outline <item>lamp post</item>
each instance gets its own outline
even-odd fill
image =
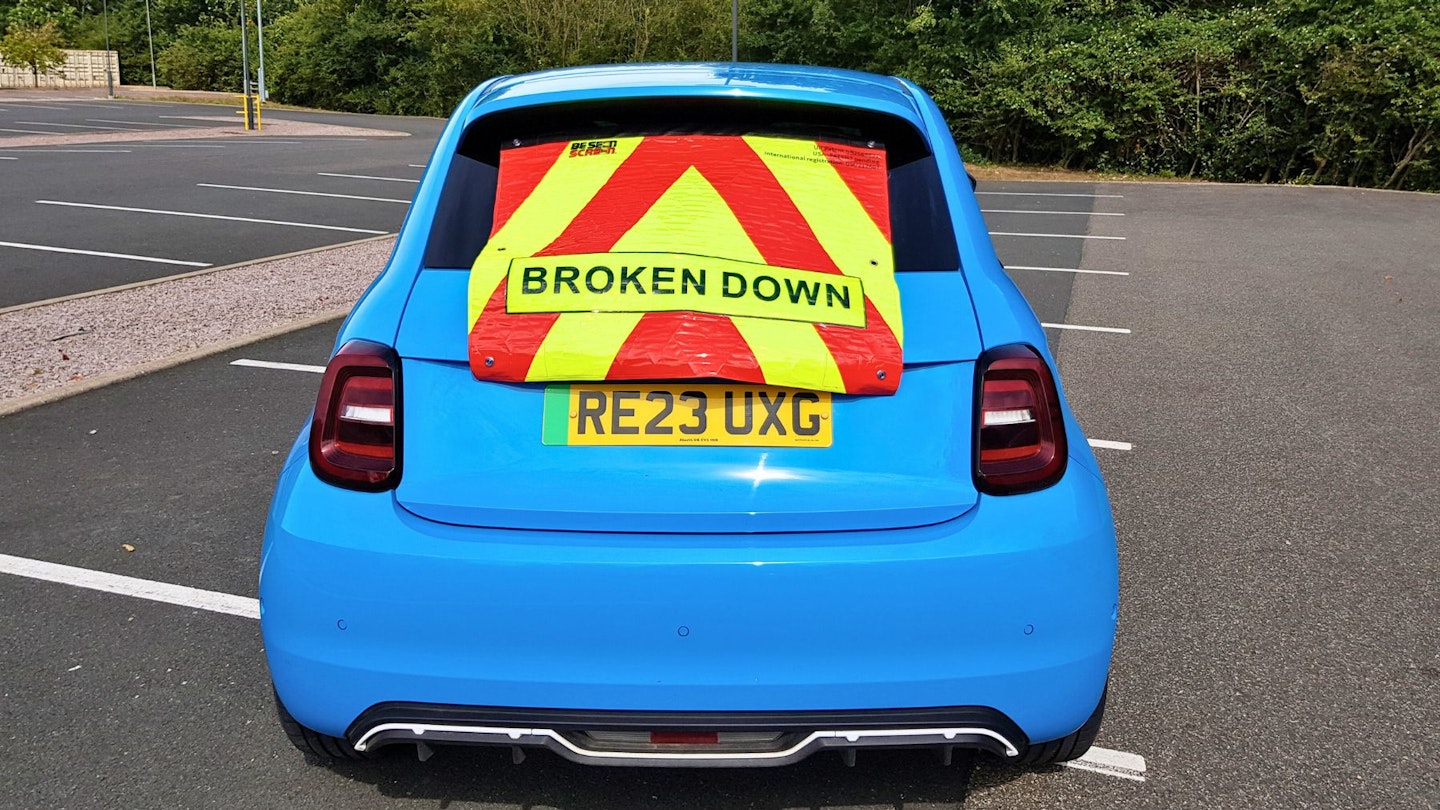
[[[248,52],[248,34],[245,10],[245,1],[241,0],[240,5],[240,18],[242,33],[242,91],[244,98],[245,127],[247,131],[253,130],[255,125],[249,73]]]
[[[111,66],[110,53],[110,40],[108,30],[108,0],[102,0],[102,12],[105,40],[105,54],[107,89],[107,95],[109,99],[114,99],[114,79]]]
[[[739,0],[732,0],[732,62],[738,62],[738,12]]]
[[[261,0],[256,0],[257,20],[258,56],[258,91],[259,99],[263,102],[268,101],[268,90],[265,77],[265,70],[263,40],[263,17]]]
[[[145,7],[146,11],[147,33],[149,44],[152,78],[152,87],[158,87],[156,72],[156,65],[153,38],[153,32],[151,24],[150,4],[150,0],[146,0]]]

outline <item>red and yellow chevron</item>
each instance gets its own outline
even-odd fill
[[[893,269],[884,150],[821,141],[755,136],[662,135],[517,147],[501,152],[493,233],[472,268],[469,286],[469,359],[476,378],[501,381],[584,381],[718,378],[742,382],[856,394],[894,394],[903,370],[903,325]]]

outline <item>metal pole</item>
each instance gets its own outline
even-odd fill
[[[102,12],[105,37],[105,47],[106,51],[105,56],[106,69],[107,91],[108,98],[114,99],[114,79],[111,66],[110,49],[110,40],[108,32],[108,0],[102,0]]]
[[[151,25],[150,0],[146,0],[146,5],[147,37],[149,41],[149,45],[152,75],[152,87],[158,87],[156,72],[156,64],[153,40],[153,31]]]
[[[244,107],[245,127],[247,131],[254,129],[253,107],[251,101],[251,92],[248,57],[248,32],[246,22],[245,5],[244,0],[240,2],[240,17],[242,32],[242,90],[244,98]]]
[[[738,14],[739,0],[732,0],[732,62],[738,62]]]
[[[260,101],[268,101],[268,91],[265,78],[265,70],[263,40],[263,18],[261,0],[256,0],[258,49],[258,93]]]

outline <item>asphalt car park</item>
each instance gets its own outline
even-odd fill
[[[751,772],[640,772],[587,769],[542,755],[514,767],[505,751],[445,750],[425,764],[398,752],[369,767],[308,768],[289,747],[273,718],[255,621],[215,607],[253,599],[260,530],[279,461],[309,410],[335,326],[316,327],[0,420],[3,554],[190,588],[173,605],[125,594],[145,586],[102,579],[83,587],[10,575],[0,578],[5,792],[23,806],[388,806],[410,800],[490,807],[628,807],[1429,806],[1440,792],[1435,771],[1436,598],[1435,367],[1439,282],[1433,264],[1440,207],[1435,197],[1338,190],[1169,185],[982,184],[980,199],[1000,254],[1049,331],[1069,397],[1105,467],[1120,537],[1123,606],[1109,709],[1098,745],[1145,760],[1144,781],[1070,768],[1028,773],[970,756],[945,769],[921,756],[861,755],[854,770],[820,756],[792,768]]]
[[[0,174],[9,193],[0,202],[0,308],[392,232],[398,228],[440,126],[439,120],[287,111],[271,113],[272,121],[315,123],[400,133],[396,135],[287,137],[244,135],[230,107],[215,105],[70,99],[0,101]],[[122,132],[166,134],[166,139],[8,146],[6,142],[35,134],[96,135]],[[204,130],[204,137],[173,138],[177,131]],[[214,137],[216,128],[234,132],[234,137]]]

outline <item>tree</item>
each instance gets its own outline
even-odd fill
[[[41,73],[47,73],[65,62],[66,56],[59,46],[61,39],[57,24],[52,20],[36,26],[12,23],[0,43],[0,60],[15,66],[26,66],[31,70],[34,84],[38,89],[38,78]]]

